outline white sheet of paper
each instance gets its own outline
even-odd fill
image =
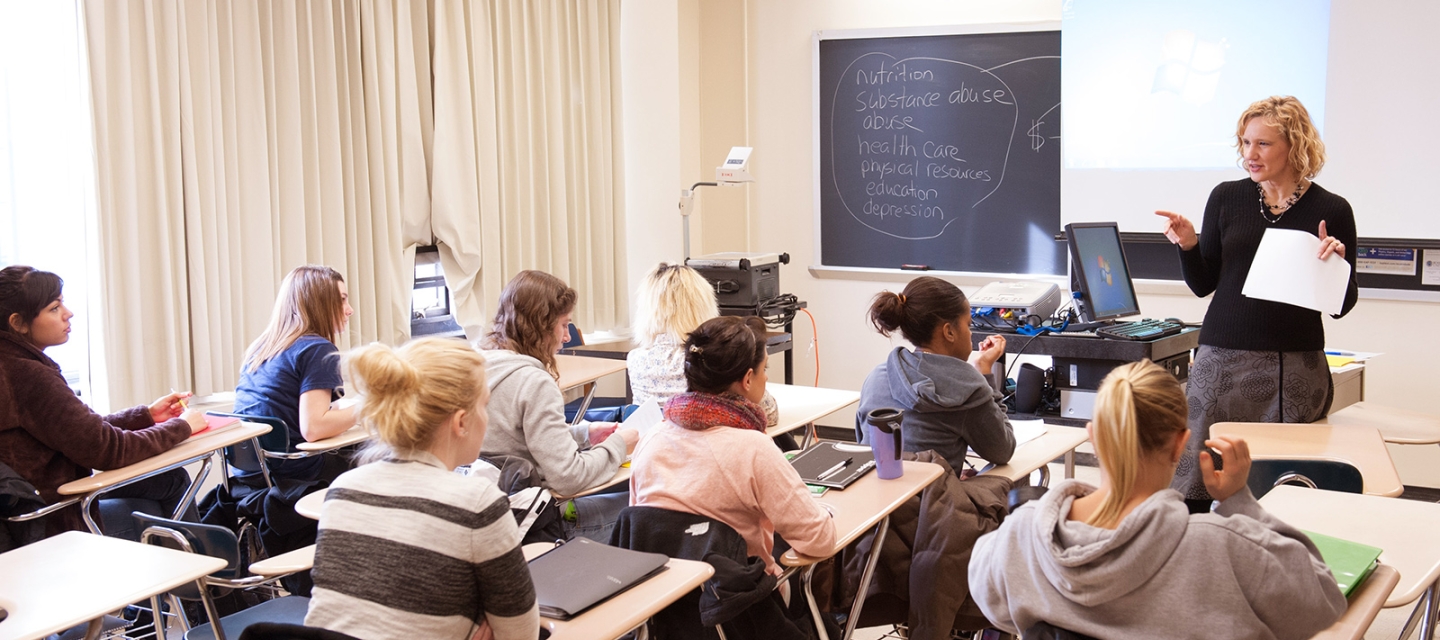
[[[1013,430],[1017,447],[1025,443],[1035,439],[1046,434],[1046,429],[1044,421],[1040,419],[1035,419],[1031,420],[1010,420]]]
[[[1320,249],[1320,239],[1305,231],[1269,228],[1263,235],[1241,293],[1248,297],[1286,303],[1331,314],[1339,314],[1342,309],[1350,275],[1350,265],[1341,257],[1333,254],[1323,261],[1317,259]]]
[[[658,400],[652,399],[638,407],[621,425],[621,427],[635,429],[642,438],[657,424],[663,421],[663,413]]]
[[[1010,420],[1017,448],[1022,445],[1047,433],[1043,419],[1034,419],[1030,420]],[[970,447],[967,451],[967,456],[974,457],[980,456]]]

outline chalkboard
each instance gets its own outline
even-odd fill
[[[1001,273],[1066,274],[1066,249],[1051,238],[1060,228],[1060,34],[1059,30],[912,36],[860,37],[821,32],[817,37],[819,235],[821,266],[899,268],[903,265],[924,265],[937,270]]]

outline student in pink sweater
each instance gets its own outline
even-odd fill
[[[765,432],[765,413],[759,404],[767,382],[764,325],[759,319],[724,316],[709,320],[690,333],[685,343],[685,369],[688,391],[667,401],[663,421],[641,440],[632,457],[631,504],[702,515],[732,526],[746,541],[749,555],[763,557],[771,574],[779,575],[782,570],[771,555],[777,531],[797,552],[813,556],[829,556],[834,549],[836,534],[832,518],[812,497],[799,476]]]

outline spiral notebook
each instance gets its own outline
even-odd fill
[[[790,461],[805,483],[811,485],[827,487],[834,489],[844,489],[874,468],[875,464],[872,452],[867,445],[840,444],[823,442],[806,449]]]

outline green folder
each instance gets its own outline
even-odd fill
[[[1330,568],[1343,594],[1348,597],[1357,585],[1363,582],[1373,570],[1382,551],[1378,548],[1354,542],[1307,531],[1304,531],[1321,553],[1323,559]]]

